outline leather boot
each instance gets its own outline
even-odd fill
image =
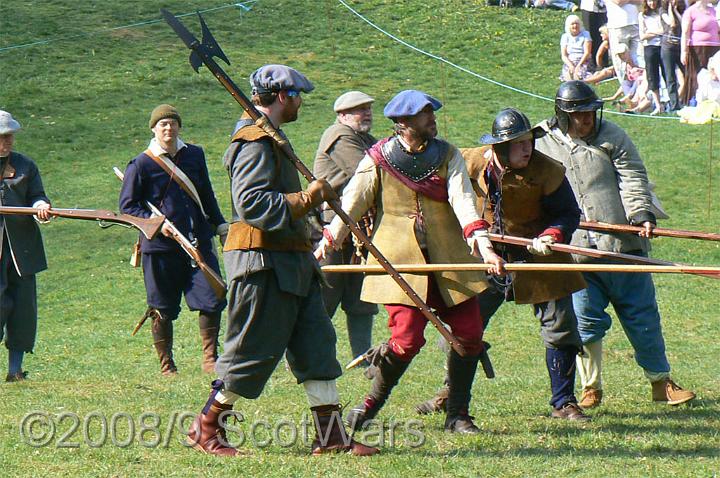
[[[469,415],[469,406],[471,395],[471,390],[478,364],[479,356],[469,357],[462,357],[452,349],[448,357],[448,371],[449,389],[447,403],[447,412],[444,430],[451,432],[458,433],[466,433],[470,434],[479,433],[480,429],[473,423],[473,417]]]
[[[218,357],[218,336],[220,328],[221,313],[200,312],[199,317],[199,330],[202,341],[203,356],[202,371],[206,373],[214,373],[216,361]]]
[[[177,374],[177,368],[173,360],[173,321],[168,317],[159,312],[153,317],[152,328],[152,333],[155,347],[160,361],[161,373],[166,376],[173,376]]]
[[[215,397],[224,383],[220,380],[216,380],[212,382],[212,391],[206,404],[201,413],[195,419],[188,432],[186,443],[195,449],[204,453],[219,456],[235,456],[239,453],[237,449],[229,445],[226,436],[225,426],[227,422],[227,411],[232,410],[232,405],[228,404],[222,404],[216,401]]]
[[[433,413],[445,412],[447,408],[447,402],[449,391],[448,384],[439,389],[434,397],[420,404],[416,405],[415,409],[418,414],[422,415],[435,414]]]
[[[347,432],[342,421],[341,412],[341,407],[338,405],[322,405],[324,406],[310,407],[315,425],[315,438],[312,444],[312,455],[319,455],[331,452],[347,452],[357,456],[370,456],[379,453],[379,449],[362,444],[353,440]]]
[[[360,430],[367,422],[375,417],[385,403],[392,390],[407,369],[410,362],[401,360],[391,349],[388,344],[382,344],[367,354],[368,360],[376,369],[370,392],[361,403],[354,407],[348,412],[345,422],[352,430]]]

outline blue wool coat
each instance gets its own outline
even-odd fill
[[[205,211],[208,217],[204,217],[200,208],[190,196],[151,158],[144,152],[135,157],[127,166],[119,200],[120,212],[146,218],[151,216],[151,212],[144,202],[149,200],[188,238],[194,238],[201,242],[208,242],[215,233],[217,226],[226,222],[220,210],[212,188],[203,150],[198,146],[188,144],[179,150],[173,160],[178,166],[191,180],[197,190]],[[141,249],[143,253],[168,252],[180,251],[180,246],[173,240],[159,233],[151,242],[141,235]]]

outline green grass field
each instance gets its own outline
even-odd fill
[[[59,219],[42,228],[51,269],[39,275],[39,338],[34,355],[25,358],[30,380],[21,384],[0,384],[0,461],[5,476],[690,476],[720,475],[720,319],[717,281],[689,276],[656,276],[656,283],[673,377],[699,395],[692,405],[673,409],[650,402],[650,387],[633,361],[632,350],[620,327],[615,326],[606,342],[604,403],[587,425],[552,421],[548,416],[549,385],[538,327],[528,306],[504,305],[486,334],[498,376],[495,380],[476,379],[472,411],[484,433],[471,438],[443,434],[441,416],[422,419],[424,443],[414,448],[413,436],[400,427],[379,457],[360,460],[346,456],[308,457],[306,445],[247,446],[248,457],[225,461],[187,450],[167,423],[184,412],[197,412],[205,401],[211,377],[200,373],[200,342],[194,315],[185,310],[176,324],[176,358],[181,374],[173,379],[161,378],[147,325],[134,339],[129,332],[145,309],[141,272],[127,264],[136,232],[117,228],[102,230],[92,223]],[[552,103],[492,84],[400,44],[362,21],[337,1],[264,0],[233,7],[218,1],[113,2],[5,0],[0,25],[0,109],[10,110],[25,128],[16,138],[16,149],[36,159],[53,206],[116,209],[119,183],[112,173],[145,148],[151,136],[146,124],[152,108],[163,101],[177,105],[183,117],[183,139],[204,146],[221,208],[229,218],[229,187],[220,159],[241,109],[204,68],[197,76],[187,63],[188,51],[158,15],[161,6],[177,14],[222,7],[205,13],[206,21],[232,63],[226,70],[247,93],[247,75],[264,63],[287,63],[306,73],[318,89],[305,97],[300,120],[285,129],[299,155],[310,165],[321,133],[333,120],[332,102],[343,91],[360,88],[376,98],[374,135],[388,135],[391,123],[382,116],[382,107],[399,89],[416,88],[430,92],[446,104],[439,114],[440,134],[458,146],[473,146],[501,107],[518,106],[535,122],[552,115]],[[548,98],[554,94],[561,65],[558,48],[565,15],[560,12],[484,7],[480,1],[364,1],[348,2],[363,15],[398,38],[478,74]],[[712,231],[720,224],[720,179],[709,126],[687,126],[673,120],[606,115],[633,135],[670,217],[663,226]],[[430,396],[442,380],[443,355],[435,346],[436,333],[428,328],[428,342],[381,414],[389,422],[415,420],[414,404]],[[246,420],[237,426],[248,437],[249,423],[259,420],[300,422],[307,408],[302,388],[281,365],[258,401],[237,403]],[[720,264],[718,243],[656,239],[654,257],[696,264]],[[19,434],[20,419],[35,410],[55,415],[56,429],[47,446],[29,446]],[[352,403],[360,399],[370,385],[356,370],[338,379],[342,400]],[[339,358],[343,363],[351,359],[341,312],[336,318]],[[383,314],[374,325],[377,342],[387,336]],[[101,415],[117,436],[102,443]],[[162,419],[155,432],[153,422],[140,423],[143,412]],[[130,435],[129,420],[135,424],[135,438],[127,447],[120,443]],[[183,17],[185,24],[199,35],[197,18]],[[604,96],[617,86],[612,83],[600,87]],[[5,351],[0,354],[0,371],[5,375]]]

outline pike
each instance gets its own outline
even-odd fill
[[[47,213],[53,217],[58,217],[74,219],[97,221],[102,228],[107,228],[114,224],[118,224],[138,229],[149,240],[153,239],[160,229],[165,218],[164,216],[149,218],[140,218],[126,214],[117,214],[108,210],[84,209],[72,209],[50,208]],[[39,209],[31,207],[22,207],[0,206],[0,215],[37,215]]]
[[[259,127],[269,135],[286,156],[290,159],[297,170],[309,181],[317,180],[314,176],[294,152],[287,141],[283,139],[276,128],[258,111],[252,103],[215,61],[212,57],[217,57],[229,65],[229,61],[214,38],[201,15],[198,13],[202,31],[202,42],[198,41],[192,33],[173,15],[167,9],[161,9],[162,16],[179,37],[191,51],[189,61],[193,69],[198,73],[200,65],[205,65]],[[447,330],[439,319],[430,308],[409,285],[375,246],[361,229],[340,206],[340,202],[336,200],[327,202],[330,206],[349,228],[359,241],[378,261],[385,271],[389,274],[408,296],[416,306],[460,356],[467,356],[465,349],[455,336]]]
[[[651,265],[627,264],[573,264],[551,263],[507,263],[503,266],[509,272],[532,271],[575,272],[615,272],[648,273],[695,274],[720,277],[720,267],[712,266]],[[401,273],[415,273],[424,274],[436,272],[451,271],[455,272],[464,271],[486,271],[492,264],[464,263],[455,263],[453,264],[395,264],[394,269]],[[378,265],[328,265],[321,268],[324,273],[351,273],[382,274],[386,272]]]
[[[186,254],[192,259],[208,281],[216,296],[221,299],[225,297],[227,292],[227,285],[223,280],[207,263],[201,253],[189,239],[183,235],[171,221],[165,217],[161,225],[165,225],[171,230],[171,238],[177,242]],[[149,201],[144,201],[152,213],[157,216],[162,216],[161,210]],[[122,181],[125,178],[123,172],[118,168],[114,166],[113,170],[116,176]]]
[[[716,241],[720,241],[720,234],[716,233],[710,233],[697,231],[662,228],[654,228],[651,235],[662,237],[668,237],[703,240]],[[614,224],[592,221],[589,222],[581,221],[579,227],[583,229],[601,232],[605,232],[638,233],[646,229],[640,226],[635,226],[624,224]]]
[[[625,262],[625,263],[652,266],[677,266],[683,268],[689,267],[677,263],[629,254],[609,252],[591,248],[587,248],[557,243],[549,244],[550,249],[554,251],[586,256],[601,259]],[[523,246],[532,245],[532,239],[491,233],[489,234],[491,241],[514,245]],[[711,278],[720,279],[720,275],[715,272],[706,273],[704,272],[693,272],[689,271],[683,273],[702,275]]]

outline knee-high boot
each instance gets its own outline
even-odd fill
[[[202,369],[204,373],[214,373],[216,361],[218,356],[218,337],[220,328],[221,312],[212,313],[206,312],[200,312],[199,317],[199,330],[202,341],[203,358]]]
[[[388,344],[383,344],[368,354],[368,360],[377,368],[372,384],[370,392],[361,403],[350,410],[346,417],[346,423],[352,430],[359,430],[370,420],[375,417],[387,400],[392,390],[407,369],[410,362],[402,360],[393,352]]]
[[[153,319],[152,326],[152,334],[155,348],[160,361],[161,373],[166,376],[177,375],[177,368],[173,359],[173,320],[159,311],[158,310]]]
[[[449,387],[447,403],[447,412],[445,424],[446,431],[461,433],[477,433],[481,430],[475,426],[469,413],[469,405],[471,397],[471,390],[478,364],[479,356],[465,357],[461,357],[455,350],[451,350],[448,357],[448,373]]]

